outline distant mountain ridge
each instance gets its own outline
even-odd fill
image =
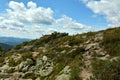
[[[7,50],[13,47],[14,46],[10,45],[4,43],[0,43],[0,46],[4,49],[2,50]]]
[[[22,38],[9,37],[0,37],[0,43],[3,43],[14,46],[26,41],[30,41],[30,39]]]
[[[9,37],[0,37],[0,46],[5,50],[7,50],[17,45],[22,43],[23,42],[30,41],[30,39],[21,38]]]

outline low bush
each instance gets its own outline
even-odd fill
[[[102,45],[104,46],[106,51],[112,56],[120,56],[120,28],[114,28],[116,29],[111,29],[104,32]]]
[[[71,76],[70,80],[82,80],[79,76],[80,71],[79,68],[80,67],[75,67],[75,66],[71,68]]]
[[[30,52],[26,52],[22,54],[22,58],[24,61],[28,58],[32,58],[32,53]]]
[[[94,78],[93,80],[95,79],[96,80],[120,80],[120,59],[112,61],[106,60],[97,60],[92,63],[93,70],[93,74]]]
[[[84,41],[82,39],[78,39],[73,36],[73,38],[72,36],[69,40],[69,43],[67,43],[71,46],[78,45]]]

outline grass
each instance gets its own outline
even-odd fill
[[[97,60],[92,63],[93,71],[94,79],[97,80],[120,80],[120,59],[112,61],[106,60]]]
[[[102,45],[104,46],[106,51],[112,56],[120,56],[120,28],[117,28],[113,29],[108,29],[108,30],[104,32]]]

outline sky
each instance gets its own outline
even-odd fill
[[[112,27],[116,27],[120,25],[120,9],[119,4],[120,6],[120,0],[0,0],[0,36],[14,37],[25,38],[35,39],[41,37],[42,35],[49,34],[55,31],[60,32],[66,32],[72,35],[73,34],[78,34],[91,31],[96,31],[106,29]]]

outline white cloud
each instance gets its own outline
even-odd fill
[[[63,32],[67,32],[72,34],[84,32],[91,30],[91,27],[86,25],[84,25],[80,23],[65,15],[60,18],[56,19],[54,17],[54,11],[50,8],[38,7],[37,4],[31,1],[27,3],[27,6],[23,5],[25,4],[21,2],[10,1],[9,3],[9,7],[10,8],[6,9],[6,13],[5,13],[1,16],[0,17],[0,34],[4,36],[22,37],[27,38],[38,38],[43,34],[47,34],[56,31]]]
[[[16,21],[16,19],[22,22],[33,23],[37,24],[35,23],[40,24],[52,24],[53,20],[54,22],[53,15],[53,11],[49,8],[38,7],[35,5],[37,4],[31,1],[27,3],[27,7],[25,7],[25,6],[22,2],[20,3],[12,1],[10,1],[9,5],[9,9],[7,9],[7,11],[9,15],[9,16],[11,19],[15,19]]]
[[[119,16],[120,12],[120,6],[119,8],[120,4],[120,0],[83,0],[87,6],[88,7],[96,14],[101,15],[105,15],[106,16],[106,20],[112,24],[109,24],[109,26],[120,26],[120,14]]]
[[[64,15],[65,16],[63,16],[59,19],[56,20],[56,26],[61,27],[62,27],[62,31],[64,32],[68,32],[69,34],[69,32],[73,34],[75,33],[79,33],[86,32],[91,30],[91,27],[83,24],[79,23],[71,18]]]

